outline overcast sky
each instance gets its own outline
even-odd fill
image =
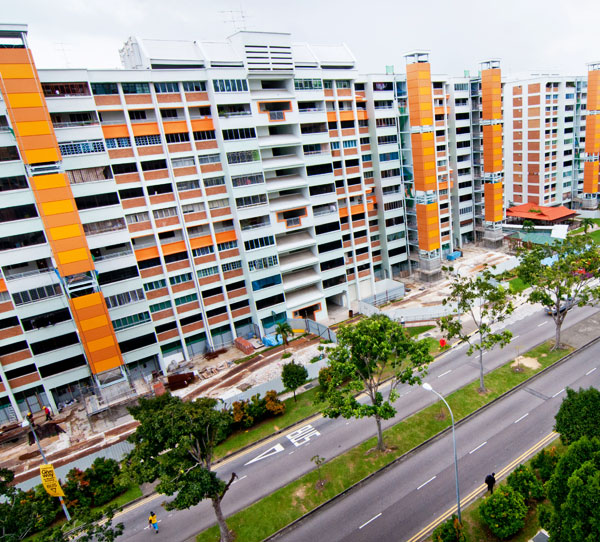
[[[325,44],[345,42],[357,58],[359,71],[363,73],[384,72],[386,65],[394,65],[396,72],[404,72],[403,53],[415,49],[429,49],[433,72],[460,76],[465,69],[476,70],[480,60],[500,57],[504,73],[540,72],[585,74],[587,62],[600,60],[600,34],[597,29],[600,16],[600,0],[100,0],[22,0],[15,2],[1,1],[0,23],[28,23],[30,43],[38,68],[64,67],[107,68],[120,67],[118,50],[127,37],[133,35],[149,38],[205,40],[223,40],[241,26],[238,13],[227,12],[244,10],[246,30],[291,32],[293,41]],[[231,22],[232,15],[238,19],[237,23]]]

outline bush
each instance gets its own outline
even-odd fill
[[[284,352],[286,353],[283,353],[281,357],[282,359],[286,359],[292,356],[292,353],[288,352]]]
[[[93,502],[93,506],[100,506],[107,503],[114,498],[125,491],[127,488],[119,484],[118,479],[121,470],[118,462],[114,459],[99,457],[98,456],[89,469],[86,469],[85,473],[89,481]]]
[[[466,542],[467,540],[463,526],[460,524],[456,515],[452,515],[448,520],[438,526],[432,533],[432,542]]]
[[[315,363],[319,361],[320,361],[321,357],[322,356],[316,356],[312,358],[311,357],[310,363]]]
[[[555,447],[551,447],[549,451],[543,450],[541,451],[533,457],[531,464],[532,468],[536,470],[542,482],[546,482],[551,478],[559,459],[559,455]]]
[[[277,393],[273,390],[271,390],[266,392],[265,397],[265,404],[266,410],[271,416],[275,416],[284,414],[286,409],[286,405],[277,397]]]
[[[540,503],[537,508],[537,513],[538,521],[541,527],[546,530],[549,530],[551,523],[552,516],[553,512],[551,504],[545,503]]]
[[[332,369],[329,367],[324,367],[319,370],[318,378],[319,384],[322,389],[327,389],[329,383],[333,377]]]
[[[577,391],[567,388],[565,397],[562,402],[558,412],[555,417],[555,429],[560,435],[561,441],[567,445],[572,443],[584,436],[591,438],[596,436],[600,436],[600,419],[597,412],[600,411],[600,391],[594,388],[584,389]]]
[[[522,495],[525,501],[539,500],[544,497],[544,490],[541,483],[530,468],[521,464],[515,471],[508,476],[507,481],[508,485],[512,487],[516,491]]]
[[[508,485],[503,485],[498,487],[494,494],[484,500],[479,508],[479,512],[483,520],[494,535],[501,539],[505,539],[513,535],[523,528],[527,511],[527,507],[522,496]]]

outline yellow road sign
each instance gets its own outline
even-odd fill
[[[49,495],[55,497],[64,497],[64,493],[56,477],[54,470],[53,465],[49,464],[40,465],[40,473],[42,481],[43,486]]]

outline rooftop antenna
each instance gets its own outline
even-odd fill
[[[248,18],[244,10],[241,8],[238,10],[233,10],[219,11],[220,14],[223,14],[223,18],[224,22],[233,24],[234,32],[247,30],[246,22]]]
[[[66,69],[71,67],[67,52],[67,49],[70,49],[70,44],[62,42],[55,42],[54,44],[57,51],[63,55]]]

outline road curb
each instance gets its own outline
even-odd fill
[[[357,482],[337,495],[326,501],[263,540],[265,542],[277,540],[279,537],[292,531],[302,522],[328,506],[343,498],[372,479],[384,473],[389,469],[407,459],[415,453],[425,447],[428,446],[452,430],[451,425],[446,428],[405,453],[386,465]],[[497,402],[515,393],[528,385],[534,380],[567,361],[575,355],[580,353],[599,341],[599,336],[563,357],[499,396],[466,416],[455,423],[455,427],[463,424],[493,405]],[[544,341],[533,347],[535,348],[547,341]]]

